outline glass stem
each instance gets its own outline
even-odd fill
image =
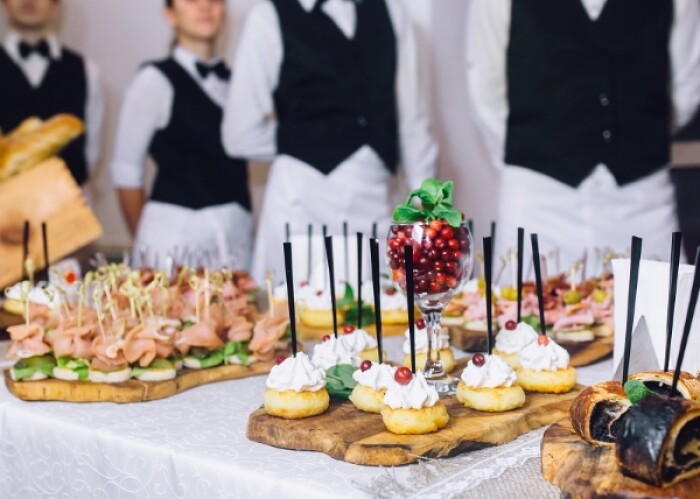
[[[444,376],[445,372],[440,357],[440,352],[442,340],[441,337],[441,321],[442,309],[423,310],[423,315],[426,325],[428,340],[428,345],[427,360],[425,370],[426,378],[438,378]]]

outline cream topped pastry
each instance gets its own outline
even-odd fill
[[[502,412],[523,406],[525,402],[525,395],[523,389],[515,384],[517,379],[516,373],[506,362],[496,355],[485,355],[477,352],[468,363],[462,374],[456,393],[457,398],[468,407],[487,412]]]
[[[379,361],[377,341],[375,337],[362,328],[356,329],[351,325],[345,325],[343,329],[344,334],[340,339],[348,350],[356,354],[362,360],[369,360],[375,363]]]
[[[380,296],[382,323],[388,325],[395,325],[406,324],[408,320],[407,308],[407,304],[405,296],[397,290],[393,283],[387,282],[380,284]],[[367,304],[374,303],[374,294],[372,282],[368,281],[363,284],[362,289],[363,302]]]
[[[312,361],[318,367],[324,370],[339,364],[349,364],[356,367],[360,365],[360,358],[356,353],[348,349],[345,344],[341,339],[336,339],[333,335],[324,337],[324,341],[316,345],[313,352]]]
[[[333,326],[333,300],[329,289],[310,285],[306,285],[300,289],[299,298],[297,302],[301,309],[300,319],[302,323],[310,327],[319,328],[329,328]],[[336,314],[337,323],[341,325],[344,321],[344,312],[337,309]],[[338,289],[343,290],[345,286],[339,285],[336,289],[336,299],[343,297],[338,295]]]
[[[326,374],[324,370],[314,365],[305,353],[299,352],[294,356],[287,358],[280,356],[271,370],[266,381],[267,388],[264,395],[264,408],[268,414],[288,419],[299,419],[320,414],[328,408],[330,397],[325,386]]]
[[[517,323],[510,319],[499,332],[496,337],[496,342],[493,354],[497,355],[507,362],[512,368],[517,369],[521,368],[518,359],[518,353],[526,346],[537,340],[539,335],[530,325],[524,322]]]
[[[521,368],[518,372],[518,384],[526,390],[547,393],[564,393],[570,391],[576,384],[576,373],[574,368],[569,366],[569,356],[568,352],[545,335],[540,335],[537,340],[524,347],[518,354],[518,358]]]
[[[396,383],[394,377],[396,368],[386,364],[373,363],[368,360],[364,360],[361,364],[359,369],[353,373],[353,378],[357,383],[352,392],[349,398],[356,408],[366,412],[380,413],[384,406],[384,398],[387,388]]]
[[[428,333],[426,325],[423,319],[417,319],[415,326],[415,339],[416,365],[418,369],[422,369],[426,365],[428,350]],[[448,330],[443,328],[440,335],[440,343],[439,347],[440,357],[443,367],[446,372],[452,371],[456,364],[453,352],[450,347]],[[411,365],[410,352],[410,329],[407,329],[405,333],[406,340],[403,345],[404,357],[404,366],[408,367]]]
[[[392,409],[413,409],[432,408],[439,400],[439,396],[435,388],[429,385],[421,372],[415,372],[409,382],[404,384],[397,382],[388,387],[384,400],[385,404]]]

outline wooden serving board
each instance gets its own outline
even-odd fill
[[[50,258],[55,261],[87,245],[100,237],[102,230],[100,224],[84,198],[81,188],[77,185],[63,161],[57,158],[52,158],[34,168],[4,182],[0,183],[0,289],[21,279],[23,225],[25,220],[30,220],[30,253],[38,270],[43,266],[43,256],[41,240],[41,222],[47,222]]]
[[[563,342],[559,343],[570,355],[570,365],[574,367],[580,367],[592,364],[612,355],[614,346],[614,337],[605,337],[597,338],[590,342],[582,343],[567,343]],[[483,332],[467,330],[460,327],[449,327],[450,333],[450,343],[456,347],[468,352],[487,351],[487,343],[486,334]]]
[[[491,414],[468,409],[454,397],[444,397],[440,399],[447,406],[450,417],[449,425],[435,433],[424,435],[395,435],[386,430],[381,415],[362,412],[356,409],[351,402],[332,400],[328,411],[321,415],[300,420],[287,420],[268,415],[262,408],[251,414],[248,421],[247,436],[250,440],[285,449],[320,451],[336,459],[356,464],[376,466],[389,466],[410,464],[422,457],[443,458],[508,442],[530,431],[558,420],[567,414],[571,402],[583,387],[577,386],[574,391],[563,395],[527,394],[527,402],[524,407],[507,413]]]
[[[13,381],[8,370],[4,371],[5,383],[11,393],[22,400],[31,401],[99,402],[129,403],[156,400],[172,396],[194,387],[215,382],[242,378],[269,373],[274,361],[252,363],[249,367],[238,365],[230,365],[198,370],[185,369],[172,380],[153,382],[146,382],[133,379],[122,383],[114,384],[49,379],[36,381]]]
[[[609,498],[655,498],[668,497],[685,498],[698,497],[700,493],[700,477],[692,478],[668,488],[659,488],[623,475],[616,462],[613,447],[594,447],[583,440],[575,433],[567,417],[551,426],[544,433],[541,446],[542,470],[545,479],[562,489],[562,497]]]
[[[297,332],[300,339],[307,340],[316,340],[320,341],[326,335],[332,335],[332,328],[315,328],[307,326],[301,323],[297,323]],[[407,324],[403,325],[383,325],[382,330],[383,337],[390,336],[400,336],[404,334],[408,326]],[[375,334],[376,329],[374,325],[365,327],[366,331],[371,334]],[[342,327],[339,323],[339,334],[342,334]]]

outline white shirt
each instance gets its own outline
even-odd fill
[[[223,125],[223,141],[229,155],[268,161],[276,156],[276,125],[272,95],[278,84],[283,55],[283,45],[277,12],[271,2],[260,2],[250,13],[242,34],[235,65],[235,77],[226,107]],[[435,174],[437,146],[429,131],[429,119],[420,82],[419,63],[415,37],[411,23],[399,0],[385,0],[390,14],[397,41],[397,68],[396,81],[400,158],[409,188],[418,187],[422,180]],[[346,37],[353,38],[356,26],[356,5],[348,0],[327,0],[322,7],[323,12],[331,18]],[[380,168],[385,168],[376,152],[364,145],[355,153],[353,160],[359,162],[374,162]],[[299,1],[306,12],[311,12],[318,0],[289,0]]]
[[[100,155],[101,135],[105,105],[97,67],[91,60],[84,58],[86,71],[87,93],[85,112],[86,141],[85,152],[88,167],[92,172]],[[26,59],[22,58],[19,52],[19,44],[21,39],[17,33],[11,30],[5,37],[3,44],[4,49],[13,62],[20,68],[32,86],[36,88],[40,86],[45,76],[49,66],[49,60],[37,53],[33,53]],[[46,39],[52,59],[60,60],[62,55],[61,44],[54,35],[48,35]]]
[[[121,188],[140,188],[144,186],[146,159],[151,141],[156,132],[167,127],[170,120],[174,94],[172,85],[165,75],[155,67],[148,65],[141,69],[126,91],[117,128],[115,146],[110,168],[114,186]],[[196,55],[179,46],[174,49],[172,56],[199,85],[209,98],[219,106],[224,106],[229,84],[212,73],[208,74],[206,78],[202,78],[196,67],[198,60]],[[220,58],[216,58],[206,64],[212,64],[218,62]]]
[[[502,166],[508,113],[506,67],[506,56],[509,39],[512,0],[471,0],[467,24],[467,81],[477,120],[484,138],[496,165]],[[674,16],[669,47],[671,62],[671,87],[675,127],[682,127],[690,121],[700,101],[700,2],[696,0],[674,0]],[[600,16],[607,0],[581,0],[590,17],[595,20]]]

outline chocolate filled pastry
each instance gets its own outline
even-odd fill
[[[645,371],[629,375],[631,379],[642,381],[648,389],[658,395],[675,396],[684,398],[689,400],[700,401],[700,381],[690,373],[681,371],[678,382],[677,389],[674,393],[672,389],[673,379],[673,371]]]
[[[616,442],[616,457],[624,474],[656,486],[665,487],[700,474],[700,404],[685,399],[651,395],[645,397],[628,410]]]
[[[623,419],[631,404],[620,382],[616,381],[608,381],[599,384],[587,387],[573,401],[569,412],[570,420],[575,431],[586,441],[595,446],[614,445]]]

